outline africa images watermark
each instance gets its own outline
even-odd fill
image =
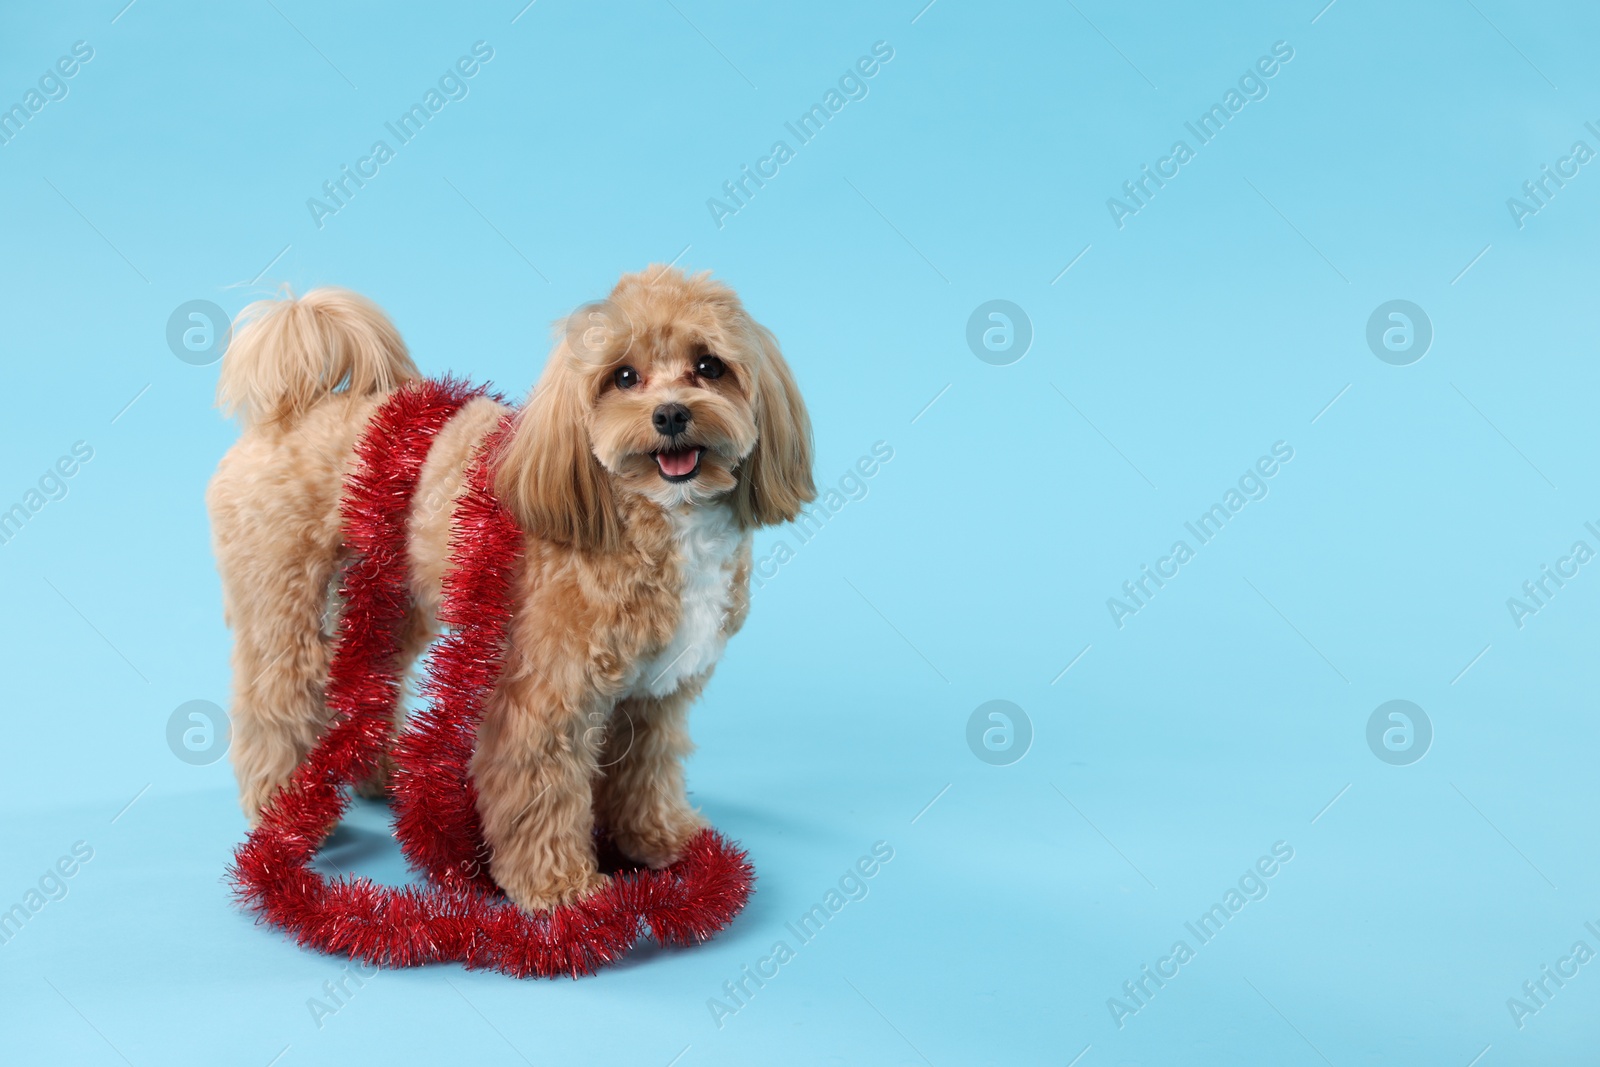
[[[1269,855],[1263,855],[1226,890],[1220,902],[1215,903],[1195,920],[1183,924],[1196,943],[1192,948],[1186,939],[1176,940],[1167,954],[1157,960],[1153,968],[1148,964],[1142,965],[1138,976],[1123,983],[1122,996],[1109,997],[1105,1005],[1118,1029],[1124,1028],[1127,1019],[1147,1007],[1158,991],[1181,973],[1181,969],[1195,958],[1199,949],[1217,937],[1229,921],[1243,910],[1247,903],[1264,900],[1269,892],[1269,882],[1295,855],[1293,846],[1281,839],[1272,845]]]
[[[1541,964],[1539,977],[1523,982],[1521,997],[1514,996],[1507,999],[1506,1007],[1518,1031],[1525,1027],[1527,1018],[1539,1014],[1568,981],[1578,976],[1581,967],[1595,958],[1595,951],[1581,938],[1573,944],[1567,955],[1557,959],[1554,964]],[[1586,921],[1583,926],[1592,935],[1600,939],[1600,930],[1593,921]]]
[[[0,111],[0,144],[9,144],[32,118],[42,112],[48,103],[65,100],[71,91],[68,83],[95,55],[94,48],[82,39],[73,43],[70,54],[61,56],[37,78],[36,87],[30,87],[23,93],[20,101]]]
[[[1527,619],[1538,614],[1567,583],[1578,576],[1583,565],[1595,558],[1596,552],[1586,541],[1581,539],[1574,542],[1567,554],[1556,559],[1553,564],[1542,564],[1539,576],[1522,582],[1521,595],[1507,598],[1506,605],[1512,621],[1519,631],[1525,627]],[[1593,522],[1585,522],[1585,529],[1600,542],[1600,531]]]
[[[800,511],[793,523],[795,537],[801,547],[808,543],[851,502],[865,499],[869,492],[869,483],[894,456],[894,449],[888,442],[880,440],[872,445],[870,452],[859,457],[854,465],[838,478],[834,485],[823,485],[816,502]],[[769,551],[754,563],[751,573],[758,589],[777,576],[782,566],[796,557],[796,549],[784,538],[780,537]]]
[[[312,220],[319,230],[324,228],[326,218],[341,211],[369,181],[377,177],[381,167],[396,158],[398,147],[406,145],[417,136],[431,119],[442,111],[449,102],[464,100],[470,93],[469,81],[495,56],[494,49],[481,39],[471,46],[471,55],[463,55],[437,79],[437,85],[427,88],[420,102],[414,103],[395,120],[385,123],[385,128],[397,143],[393,146],[381,138],[372,143],[368,154],[357,159],[354,165],[341,164],[338,177],[324,182],[322,188],[323,198],[312,196],[305,201]]]
[[[1034,732],[1031,720],[1025,710],[1013,702],[1001,698],[980,704],[971,714],[966,724],[965,737],[969,750],[981,761],[992,766],[1005,767],[1019,762],[1031,748]]]
[[[338,980],[328,980],[323,983],[321,997],[314,996],[307,998],[306,1007],[318,1030],[323,1029],[327,1018],[337,1015],[363,986],[382,970],[378,965],[364,960],[351,960],[344,967]]]
[[[725,219],[738,214],[767,183],[781,174],[781,168],[796,157],[797,149],[811,142],[834,116],[843,111],[847,103],[865,99],[870,91],[868,81],[895,57],[894,48],[881,39],[873,44],[870,55],[861,57],[837,79],[836,86],[826,90],[820,103],[815,103],[795,120],[783,123],[785,128],[795,141],[794,147],[785,139],[775,140],[766,155],[756,160],[754,166],[742,164],[737,178],[724,182],[722,192],[726,200],[713,197],[707,199],[706,206],[717,229],[724,229]]]
[[[726,1020],[746,1008],[755,994],[781,973],[781,968],[796,957],[798,948],[810,943],[830,920],[852,902],[864,900],[869,892],[869,883],[894,857],[895,851],[888,842],[881,840],[873,843],[869,855],[862,855],[839,876],[835,887],[829,887],[821,902],[814,904],[795,921],[785,923],[785,927],[794,940],[793,947],[786,938],[775,941],[768,953],[752,965],[742,965],[738,978],[725,982],[723,988],[724,999],[716,997],[707,998],[706,1006],[719,1031],[726,1025]]]
[[[0,912],[0,945],[7,944],[19,934],[24,926],[49,903],[64,900],[70,891],[69,880],[78,874],[82,866],[94,858],[94,849],[85,841],[80,840],[73,843],[68,854],[63,855],[38,878],[36,884],[28,888],[21,901]]]
[[[1539,214],[1568,182],[1578,176],[1581,168],[1596,157],[1596,150],[1581,139],[1575,141],[1566,155],[1557,159],[1554,166],[1542,163],[1539,177],[1525,181],[1522,185],[1523,198],[1514,196],[1507,199],[1506,206],[1518,230],[1525,229],[1527,219]],[[1586,121],[1584,127],[1600,144],[1600,130],[1593,121]]]
[[[1228,87],[1220,103],[1215,103],[1197,118],[1184,124],[1197,143],[1192,147],[1183,139],[1175,141],[1166,156],[1159,158],[1154,165],[1142,165],[1139,176],[1124,182],[1122,189],[1125,200],[1114,196],[1107,199],[1106,206],[1112,221],[1118,230],[1125,229],[1125,219],[1138,214],[1168,181],[1177,178],[1183,166],[1195,159],[1199,148],[1208,144],[1221,133],[1233,116],[1242,112],[1247,103],[1265,100],[1269,92],[1268,84],[1295,55],[1294,49],[1285,41],[1274,42],[1270,55],[1263,55],[1238,78],[1237,88]]]
[[[1141,565],[1139,576],[1122,584],[1123,599],[1115,596],[1106,599],[1106,607],[1117,629],[1123,629],[1127,618],[1139,613],[1169,581],[1178,576],[1182,567],[1195,557],[1198,546],[1205,546],[1218,535],[1229,520],[1243,510],[1247,503],[1265,499],[1270,492],[1268,483],[1294,456],[1294,448],[1281,439],[1273,444],[1270,455],[1263,455],[1239,477],[1237,483],[1226,490],[1220,502],[1214,504],[1195,519],[1184,524],[1186,529],[1196,540],[1196,547],[1191,547],[1187,540],[1179,539],[1171,547],[1168,554],[1156,560],[1155,565]]]
[[[71,445],[70,453],[61,456],[41,474],[34,486],[30,486],[23,494],[21,500],[0,511],[0,545],[9,544],[20,532],[24,526],[50,502],[65,499],[69,491],[68,480],[77,474],[83,465],[94,457],[94,449],[86,441],[80,440]]]

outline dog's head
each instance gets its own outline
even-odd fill
[[[581,309],[563,323],[544,372],[518,419],[500,460],[496,491],[524,528],[557,541],[605,550],[621,543],[620,497],[629,493],[665,508],[728,501],[745,528],[790,521],[813,497],[810,421],[791,373],[772,334],[750,317],[733,291],[703,274],[690,276],[666,266],[623,277],[605,301]]]

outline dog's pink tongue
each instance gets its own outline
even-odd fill
[[[660,468],[663,474],[673,477],[680,477],[688,474],[693,471],[700,455],[699,449],[686,449],[681,451],[657,453],[656,457]]]

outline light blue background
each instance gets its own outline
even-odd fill
[[[10,506],[79,439],[95,456],[0,552],[8,723],[0,788],[0,907],[10,906],[79,839],[95,856],[0,952],[0,1045],[8,1062],[301,1064],[367,1062],[714,1064],[1593,1064],[1600,963],[1590,963],[1519,1030],[1505,1003],[1600,922],[1594,831],[1599,564],[1587,567],[1519,630],[1505,602],[1600,520],[1594,441],[1596,168],[1590,164],[1519,230],[1505,203],[1600,119],[1593,50],[1600,17],[1584,5],[1310,3],[731,5],[688,0],[608,7],[557,1],[415,5],[107,2],[11,6],[0,20],[0,103],[10,105],[79,39],[95,57],[0,153],[6,386],[0,506]],[[835,483],[880,440],[895,456],[810,542],[772,530],[797,552],[765,586],[696,715],[691,787],[710,819],[751,850],[761,889],[733,928],[694,951],[645,952],[587,981],[524,982],[447,967],[378,974],[319,1028],[307,1006],[342,964],[296,948],[232,907],[221,871],[244,831],[226,761],[196,769],[168,751],[165,722],[185,700],[227,701],[227,649],[201,494],[235,431],[210,408],[217,368],[183,364],[163,339],[172,309],[205,298],[233,312],[280,283],[349,285],[388,308],[426,371],[465,373],[520,394],[540,371],[550,323],[630,270],[678,258],[730,281],[783,342],[812,408],[819,482]],[[495,57],[340,213],[316,228],[305,203],[480,39]],[[1105,603],[1279,440],[1295,457],[1138,615],[1116,628]],[[1295,58],[1123,229],[1105,205],[1280,39]],[[721,230],[705,205],[879,40],[895,58]],[[1121,1029],[1107,1004],[1279,840],[1295,859]],[[895,859],[723,1027],[706,1006],[880,839]],[[1020,363],[992,367],[966,347],[968,314],[995,297],[1024,307],[1036,337]],[[1367,316],[1397,297],[1423,306],[1436,336],[1420,363],[1391,367],[1366,347]],[[1436,736],[1412,766],[1381,763],[1364,740],[1372,709],[1396,697],[1424,707]],[[1016,701],[1035,733],[1021,762],[991,767],[967,749],[967,717],[987,699]],[[400,869],[380,806],[364,806],[341,841],[342,861],[383,875]]]

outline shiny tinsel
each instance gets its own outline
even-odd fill
[[[341,819],[349,799],[344,788],[376,773],[401,691],[398,656],[402,626],[410,604],[406,554],[407,516],[429,448],[445,422],[484,389],[448,380],[411,383],[385,400],[357,446],[356,467],[342,497],[343,539],[354,560],[345,572],[344,608],[326,692],[330,724],[305,762],[263,811],[259,826],[238,849],[230,871],[239,901],[307,947],[393,967],[452,961],[521,977],[589,974],[624,954],[643,932],[668,945],[704,941],[727,925],[747,901],[755,877],[744,853],[711,829],[696,835],[677,864],[663,871],[621,870],[608,886],[576,903],[530,915],[509,903],[490,877],[469,767],[478,723],[501,670],[524,534],[493,495],[493,460],[509,426],[509,417],[475,458],[456,518],[441,617],[452,630],[430,657],[424,691],[433,705],[409,724],[395,749],[396,835],[408,860],[430,883],[396,890],[356,876],[327,881],[311,865],[316,850]]]

